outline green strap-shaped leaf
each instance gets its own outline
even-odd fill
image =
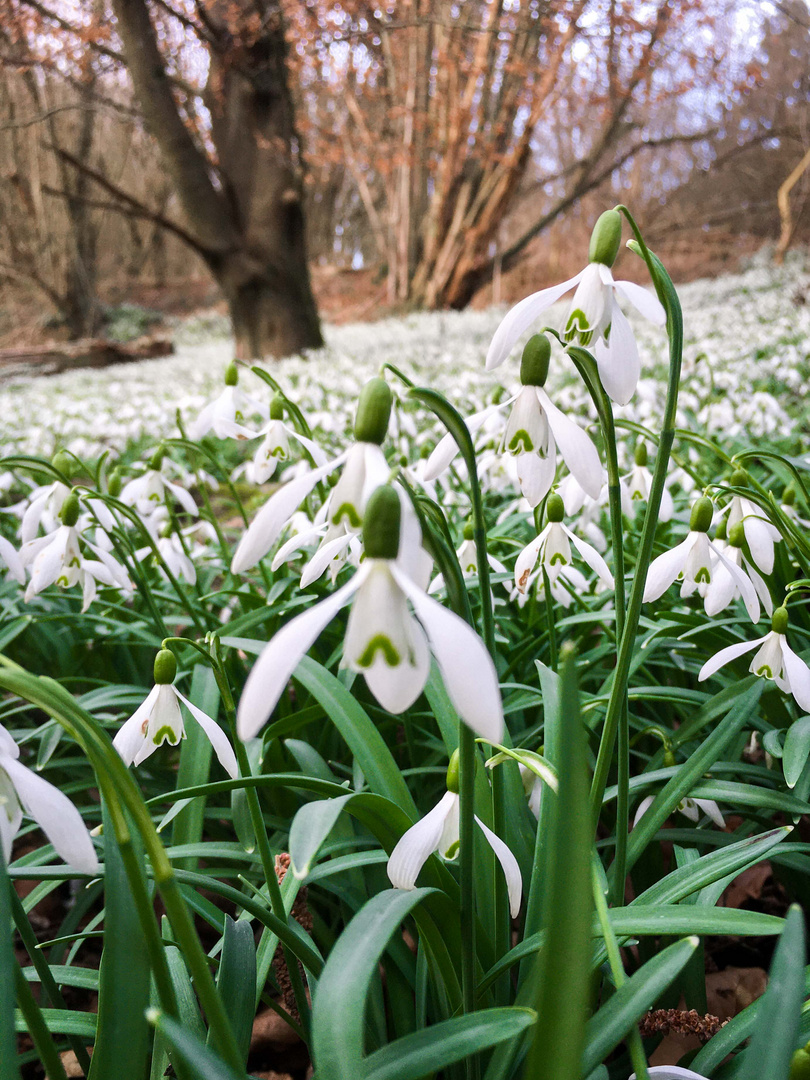
[[[129,1074],[136,1080],[145,1076],[149,1046],[149,1032],[144,1013],[149,1003],[150,963],[128,876],[107,807],[102,804],[105,849],[104,870],[105,903],[104,944],[99,976],[98,1030],[88,1080],[115,1080],[120,1077],[122,1060],[126,1060]],[[142,851],[137,851],[136,865],[143,865]]]
[[[12,922],[9,885],[3,853],[0,849],[0,1080],[19,1080],[19,1072],[15,1031],[14,959],[11,928]]]
[[[468,1057],[517,1036],[527,1029],[537,1019],[531,1009],[504,1007],[485,1010],[469,1015],[456,1017],[397,1040],[367,1058],[363,1080],[419,1080]]]
[[[352,799],[353,793],[338,798],[316,801],[304,804],[296,813],[290,828],[289,847],[293,871],[296,877],[303,878],[309,873],[310,867],[324,841],[329,835],[348,800]]]
[[[222,954],[217,979],[217,986],[230,1021],[238,1047],[246,1063],[249,1049],[255,1006],[256,968],[256,949],[251,925],[246,921],[235,921],[226,915]]]
[[[739,1080],[788,1080],[793,1052],[797,1047],[800,1016],[804,995],[805,938],[803,913],[797,905],[792,905],[788,913],[784,929],[772,961],[768,984],[739,1076]]]
[[[589,1020],[586,1031],[586,1044],[582,1067],[582,1072],[586,1075],[600,1064],[603,1060],[624,1038],[641,1015],[646,1012],[683,969],[694,953],[699,942],[696,936],[672,944],[652,959],[623,984],[600,1010]]]
[[[390,938],[407,916],[433,890],[417,889],[412,891],[391,890],[380,893],[371,900],[355,915],[341,935],[331,953],[320,977],[313,1001],[311,1044],[313,1060],[320,1080],[358,1080],[364,1069],[364,1016],[367,995],[380,958]]]
[[[592,837],[584,730],[579,707],[574,649],[565,643],[560,651],[562,662],[557,762],[560,781],[558,794],[553,803],[550,843],[546,849],[546,863],[538,871],[548,883],[548,900],[543,906],[543,927],[546,933],[545,946],[539,956],[535,997],[538,1018],[524,1073],[525,1080],[570,1080],[579,1073],[584,1043],[591,960],[591,865]]]
[[[176,1054],[188,1067],[194,1077],[203,1077],[207,1080],[244,1080],[244,1073],[235,1072],[212,1050],[196,1035],[186,1028],[179,1022],[156,1009],[150,1009],[147,1014],[148,1019]]]

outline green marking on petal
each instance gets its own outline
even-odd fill
[[[554,565],[559,562],[562,565],[567,565],[567,560],[561,552],[556,552],[552,557],[550,561],[550,565]]]
[[[369,642],[364,651],[357,661],[358,665],[363,668],[370,667],[374,662],[377,652],[381,651],[386,662],[391,667],[396,667],[401,661],[401,657],[389,638],[383,634],[376,634]]]
[[[587,346],[590,342],[593,335],[593,331],[589,325],[587,317],[581,309],[577,309],[572,311],[567,323],[564,334],[564,340],[569,341],[578,336],[581,344]]]
[[[157,747],[165,741],[169,742],[172,746],[177,744],[182,736],[177,734],[172,727],[168,725],[163,725],[153,736],[152,741]]]
[[[460,845],[456,840],[444,854],[444,858],[448,860],[454,859],[458,853]]]
[[[361,524],[361,519],[357,510],[353,504],[346,502],[339,507],[331,517],[332,524],[339,524],[342,520],[344,516],[348,519],[350,526],[354,528],[360,528]]]
[[[706,567],[701,567],[695,577],[695,583],[711,583],[711,577],[710,570]]]
[[[771,668],[767,665],[763,665],[755,671],[755,675],[766,678],[770,679],[774,678]]]
[[[512,454],[526,453],[530,452],[534,449],[534,445],[528,433],[525,429],[520,429],[512,438],[509,443],[507,448]]]

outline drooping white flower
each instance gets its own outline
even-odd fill
[[[25,584],[25,572],[23,564],[17,551],[11,543],[3,537],[0,537],[0,564],[5,565],[10,575],[21,584]]]
[[[203,730],[223,768],[233,778],[238,777],[238,767],[234,750],[219,724],[187,699],[171,684],[176,674],[176,662],[172,652],[164,649],[158,652],[154,665],[155,685],[144,701],[130,718],[124,722],[113,740],[113,745],[127,765],[140,764],[165,742],[176,746],[186,735],[180,707],[181,702]]]
[[[452,859],[459,851],[459,795],[448,790],[438,804],[424,817],[403,834],[393,850],[387,864],[387,875],[395,889],[414,890],[418,875],[430,855],[437,851],[444,859]],[[511,916],[516,918],[520,910],[522,891],[522,881],[517,861],[507,845],[476,816],[475,820],[500,863],[506,880]]]
[[[45,532],[52,531],[55,527],[64,502],[71,490],[69,486],[59,480],[48,485],[33,489],[30,494],[28,504],[22,515],[20,538],[22,545],[35,538],[41,525],[45,526]]]
[[[564,506],[560,495],[554,494],[549,497],[546,509],[548,521],[541,533],[518,554],[515,566],[515,583],[519,592],[525,592],[529,585],[533,570],[538,560],[545,568],[552,586],[560,576],[568,573],[572,559],[571,542],[586,563],[607,587],[614,588],[613,577],[603,558],[595,549],[575,535],[563,522]]]
[[[329,520],[335,526],[345,522],[350,530],[359,530],[367,501],[375,489],[389,479],[390,471],[381,447],[387,428],[391,405],[391,392],[383,379],[371,379],[361,391],[355,423],[356,442],[348,449],[331,461],[285,484],[269,498],[249,526],[236,549],[231,566],[232,573],[241,573],[255,565],[268,553],[292,515],[317,484],[340,466],[344,465],[343,473],[331,493]]]
[[[158,451],[151,460],[149,466],[143,474],[129,481],[122,489],[120,499],[126,505],[132,506],[143,516],[149,516],[158,507],[162,506],[169,495],[173,496],[186,512],[193,516],[197,516],[198,510],[192,494],[181,485],[169,481],[160,471],[162,452]]]
[[[610,269],[616,257],[621,237],[621,221],[616,211],[607,211],[598,221],[592,236],[590,262],[586,268],[569,280],[531,295],[518,303],[505,317],[496,331],[487,353],[486,368],[492,370],[504,361],[522,334],[550,307],[567,292],[577,286],[563,329],[564,340],[589,346],[594,342],[599,375],[607,393],[619,404],[627,404],[634,393],[640,373],[640,360],[634,336],[627,320],[616,302],[616,293],[622,294],[647,320],[662,326],[666,319],[665,311],[657,298],[645,289],[631,282],[615,280]]]
[[[678,811],[695,823],[699,821],[701,811],[706,814],[717,827],[723,829],[725,828],[725,822],[716,802],[712,800],[684,797],[677,806]],[[639,805],[633,820],[632,827],[635,827],[653,803],[655,796],[651,795],[644,798]]]
[[[271,403],[269,420],[259,431],[253,431],[236,422],[230,423],[226,422],[221,425],[223,432],[232,437],[242,440],[262,439],[250,466],[250,478],[253,483],[263,484],[273,476],[278,465],[291,459],[290,439],[294,439],[307,450],[315,467],[326,464],[327,458],[322,449],[311,439],[304,436],[283,420],[285,403],[281,395],[277,394]]]
[[[773,571],[775,551],[773,545],[781,539],[781,533],[765,516],[760,507],[749,499],[734,494],[729,505],[720,512],[727,515],[727,530],[729,534],[736,525],[742,524],[753,562],[766,575]],[[735,482],[734,475],[731,482]]]
[[[721,565],[739,590],[749,615],[753,622],[758,622],[760,611],[759,602],[755,588],[747,575],[709,540],[707,531],[711,523],[712,501],[703,495],[693,506],[690,519],[690,530],[685,540],[675,547],[659,556],[650,564],[645,585],[644,602],[651,602],[659,598],[682,573],[681,597],[688,597],[696,591],[705,598],[713,581],[716,567]]]
[[[667,1065],[659,1066],[648,1067],[647,1072],[650,1080],[708,1080],[704,1076],[693,1071],[679,1066]],[[634,1073],[630,1076],[629,1080],[636,1080],[636,1074]]]
[[[95,874],[98,869],[98,860],[89,834],[80,814],[71,801],[59,790],[19,761],[19,749],[9,732],[0,724],[0,844],[6,864],[10,860],[13,840],[19,830],[24,812],[36,821],[52,844],[58,855],[78,871],[87,874]]]
[[[792,695],[801,709],[810,713],[810,667],[791,650],[787,642],[788,614],[783,606],[774,611],[771,622],[772,630],[762,638],[749,642],[736,643],[721,650],[703,665],[697,679],[702,682],[735,658],[757,649],[748,669],[755,675],[773,680],[780,689]]]
[[[231,363],[225,371],[225,389],[202,409],[197,418],[188,425],[188,435],[191,440],[198,441],[211,431],[219,438],[240,437],[233,432],[233,425],[242,425],[247,417],[257,414],[266,419],[268,415],[268,408],[266,404],[244,393],[238,386],[238,370],[235,363]]]
[[[473,526],[468,524],[464,530],[464,540],[456,552],[463,576],[469,578],[478,574],[478,562],[477,549],[473,535]],[[487,561],[490,568],[495,573],[504,574],[508,573],[507,568],[498,560],[487,551]],[[442,574],[438,574],[430,584],[428,592],[432,594],[437,592],[444,588],[444,579]],[[504,582],[504,586],[509,589],[508,582]]]
[[[333,595],[295,617],[278,632],[261,653],[248,678],[238,708],[238,729],[241,739],[253,737],[269,717],[298,664],[327,623],[354,597],[345,637],[342,665],[363,674],[373,695],[385,709],[397,715],[409,707],[422,692],[429,673],[431,651],[435,657],[449,695],[461,718],[481,736],[498,742],[503,726],[502,704],[494,664],[480,638],[466,622],[428,596],[418,584],[420,559],[400,548],[401,503],[397,491],[387,486],[377,489],[369,505],[364,533],[366,558],[353,578]]]
[[[634,454],[634,464],[630,472],[622,478],[622,510],[632,517],[635,513],[635,505],[637,501],[648,502],[653,480],[652,474],[647,464],[647,451],[645,443],[639,441]],[[665,484],[662,493],[658,517],[658,521],[667,522],[671,520],[674,512],[674,505],[671,493]],[[627,501],[624,497],[626,491]]]
[[[742,524],[734,526],[726,543],[722,546],[715,540],[715,549],[720,551],[728,562],[717,561],[712,580],[705,593],[704,606],[707,615],[713,618],[741,595],[738,579],[732,572],[728,564],[736,568],[749,579],[768,616],[773,615],[773,604],[768,587],[756,568],[746,557],[743,550],[744,535]]]

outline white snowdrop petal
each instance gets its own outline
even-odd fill
[[[557,285],[532,294],[521,301],[510,310],[499,325],[492,339],[486,358],[486,369],[491,370],[498,366],[506,359],[521,336],[539,316],[579,282],[583,271],[574,277]]]
[[[438,804],[418,822],[405,832],[394,848],[388,861],[387,872],[390,881],[395,888],[406,890],[414,889],[418,875],[424,864],[432,853],[437,850],[446,819],[450,813],[459,796],[447,791]]]
[[[790,691],[800,708],[806,712],[810,712],[810,669],[807,664],[790,649],[784,636],[782,636],[781,649],[785,672],[790,685]]]
[[[593,570],[604,584],[610,588],[614,588],[614,578],[602,556],[589,544],[574,534],[564,523],[562,527],[566,534],[588,566]]]
[[[632,398],[637,386],[641,371],[641,363],[635,338],[629,323],[617,304],[613,303],[609,339],[607,343],[601,338],[596,344],[595,351],[599,375],[606,392],[618,405],[627,405]]]
[[[243,741],[254,736],[269,718],[297,665],[323,629],[359,588],[368,571],[366,567],[360,569],[348,583],[329,597],[295,617],[274,636],[258,657],[248,677],[239,702],[237,717],[237,732]]]
[[[603,470],[597,449],[587,434],[574,421],[570,419],[556,407],[543,388],[537,387],[537,396],[545,412],[557,446],[566,465],[584,491],[594,499],[598,498],[602,487]]]
[[[234,779],[239,775],[237,759],[228,737],[218,723],[196,706],[176,689],[174,691],[178,699],[183,703],[200,726],[211,744],[223,769]]]
[[[71,866],[87,874],[95,874],[98,869],[98,859],[87,829],[79,812],[70,800],[61,791],[14,759],[3,757],[2,765],[13,784],[24,809],[41,827],[59,855]]]
[[[556,471],[556,463],[553,455],[542,457],[534,452],[519,454],[516,459],[517,473],[521,492],[531,507],[536,507],[550,490],[553,483]]]
[[[651,602],[659,598],[670,587],[684,567],[689,553],[695,542],[696,534],[690,533],[687,538],[675,547],[656,557],[651,563],[648,569],[643,598],[644,603]]]
[[[666,320],[666,311],[654,293],[649,289],[628,281],[620,280],[614,280],[614,288],[629,301],[644,318],[656,325],[664,326]]]
[[[476,816],[475,819],[496,856],[502,868],[506,881],[509,899],[511,917],[516,918],[520,911],[522,892],[522,880],[518,863],[515,857],[504,841],[493,832]]]
[[[736,643],[719,651],[703,665],[698,675],[698,681],[703,681],[716,672],[726,664],[744,654],[757,648],[766,639],[756,639],[756,641]]]
[[[503,710],[497,674],[492,660],[482,640],[465,621],[417,588],[395,567],[391,567],[395,579],[414,607],[415,612],[425,630],[449,695],[462,720],[478,735],[494,743],[501,742],[504,728]]]

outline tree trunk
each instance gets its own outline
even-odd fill
[[[299,353],[304,349],[321,347],[323,343],[317,311],[309,282],[308,268],[303,253],[303,220],[301,216],[299,238],[300,256],[298,268],[291,264],[290,253],[295,249],[283,235],[267,236],[267,248],[275,253],[287,250],[288,257],[282,269],[277,260],[260,262],[253,256],[246,256],[244,252],[211,264],[212,272],[228,302],[236,344],[236,357],[245,361],[271,357],[278,358]]]

